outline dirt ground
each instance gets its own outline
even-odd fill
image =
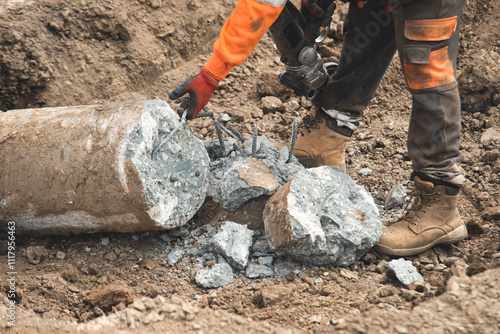
[[[421,286],[405,287],[387,272],[387,257],[369,251],[358,263],[347,268],[324,268],[295,263],[300,273],[279,278],[249,279],[237,272],[234,284],[214,290],[207,290],[195,285],[194,276],[199,267],[195,259],[185,257],[173,267],[166,262],[166,252],[183,240],[178,233],[152,232],[137,234],[102,234],[42,237],[18,235],[16,301],[19,308],[19,322],[10,332],[34,332],[87,331],[106,314],[108,318],[114,314],[126,316],[128,302],[146,297],[183,309],[183,315],[149,325],[150,321],[142,321],[143,331],[200,332],[326,332],[335,330],[354,333],[377,332],[411,333],[416,332],[498,332],[499,313],[477,315],[480,310],[498,305],[498,270],[490,269],[500,250],[500,154],[498,141],[490,141],[488,135],[500,132],[500,2],[491,0],[469,1],[464,12],[457,73],[463,102],[461,157],[467,182],[460,196],[459,208],[471,237],[455,245],[438,246],[420,256],[408,257],[422,274],[426,283]],[[159,98],[168,100],[168,93],[188,77],[197,73],[210,54],[213,42],[236,2],[232,0],[193,0],[182,2],[155,0],[42,0],[36,1],[8,0],[0,6],[0,110],[46,106],[61,106]],[[405,145],[412,98],[406,90],[399,61],[396,56],[347,151],[347,174],[373,194],[377,203],[383,204],[388,192],[400,183],[410,192],[412,183],[408,181],[411,168]],[[236,128],[248,139],[255,123],[261,133],[276,142],[289,142],[292,120],[308,114],[311,102],[297,97],[278,83],[277,75],[284,69],[271,39],[266,35],[245,64],[237,68],[223,81],[208,106],[212,111],[229,114]],[[334,17],[334,29],[319,49],[326,61],[338,60],[342,42],[340,30],[348,8],[341,4]],[[88,299],[88,292],[108,285],[121,286],[125,297],[119,305],[101,305]],[[188,225],[187,233],[206,224],[217,224],[225,218],[206,205]],[[448,307],[460,311],[461,304],[469,308],[464,314],[467,323],[455,328],[453,315],[436,319],[429,317]],[[207,119],[191,121],[192,128],[209,139],[214,137],[214,125]],[[129,322],[123,321],[117,325],[104,324],[96,330],[133,329]],[[406,326],[402,318],[434,324],[432,328]],[[3,277],[0,283],[0,293],[5,303],[10,284]],[[393,219],[404,210],[400,207],[388,212],[381,212],[385,221]],[[7,257],[7,234],[1,233],[1,257]],[[267,95],[281,99],[275,108],[267,108]],[[7,272],[6,260],[0,262],[1,275]],[[373,172],[367,176],[357,173],[367,167]],[[0,315],[2,332],[6,327],[5,315]],[[27,256],[28,248],[36,254]]]

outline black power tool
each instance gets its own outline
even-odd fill
[[[315,43],[325,37],[321,33],[322,28],[327,29],[330,23],[331,19],[317,18],[305,11],[301,13],[289,0],[279,17],[269,29],[273,40],[281,54],[281,61],[286,65],[286,72],[280,74],[280,82],[284,85],[292,89],[297,95],[304,96],[318,105],[321,91],[326,84],[328,77],[336,68],[336,63],[323,64],[321,57],[314,47]],[[318,1],[321,8],[325,9],[332,4],[333,0]]]

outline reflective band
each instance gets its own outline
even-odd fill
[[[446,85],[455,82],[454,69],[448,55],[448,47],[446,47],[441,49],[430,52],[428,64],[414,64],[404,63],[404,70],[407,83],[409,88],[415,90],[432,88]]]
[[[287,2],[289,0],[255,0],[258,2],[265,4],[267,4],[274,7],[280,7],[284,6]]]
[[[330,110],[323,109],[327,115],[333,118],[337,121],[337,125],[340,126],[344,126],[354,131],[359,127],[359,121],[361,118],[361,116],[354,116],[343,113],[335,109],[328,109]]]
[[[438,19],[414,20],[409,20],[405,21],[404,31],[404,35],[407,39],[415,41],[441,41],[450,39],[455,31],[457,23],[457,18],[455,15],[454,17]]]

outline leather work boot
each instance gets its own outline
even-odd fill
[[[329,166],[337,170],[346,171],[345,160],[345,153],[346,145],[353,131],[347,128],[337,126],[336,121],[321,111],[312,112],[310,115],[305,116],[298,128],[304,128],[298,134],[293,153],[302,165],[307,168],[322,166]]]
[[[415,187],[418,193],[413,202],[412,206],[399,221],[383,230],[383,234],[377,245],[375,246],[375,250],[383,254],[394,256],[408,256],[422,253],[437,244],[446,243],[454,243],[464,239],[468,236],[467,229],[458,212],[457,207],[458,192],[459,188],[455,186],[442,181],[434,183],[422,180],[420,176],[415,176],[414,181]]]

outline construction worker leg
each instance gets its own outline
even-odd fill
[[[413,99],[413,106],[408,135],[408,148],[414,170],[422,172],[432,177],[460,185],[464,179],[460,174],[456,165],[460,160],[459,156],[460,114],[460,99],[455,74],[458,46],[460,15],[466,0],[446,0],[442,1],[428,0],[414,0],[410,4],[399,6],[397,0],[393,0],[393,13],[398,51],[403,67],[407,84]]]
[[[362,2],[351,2],[344,28],[344,41],[337,71],[327,84],[322,96],[322,105],[325,110],[333,109],[355,115],[361,115],[372,98],[384,74],[394,55],[396,48],[394,36],[394,27],[391,13],[387,12],[385,8],[380,6],[370,9],[371,2],[366,3]],[[363,4],[364,8],[358,8]]]

